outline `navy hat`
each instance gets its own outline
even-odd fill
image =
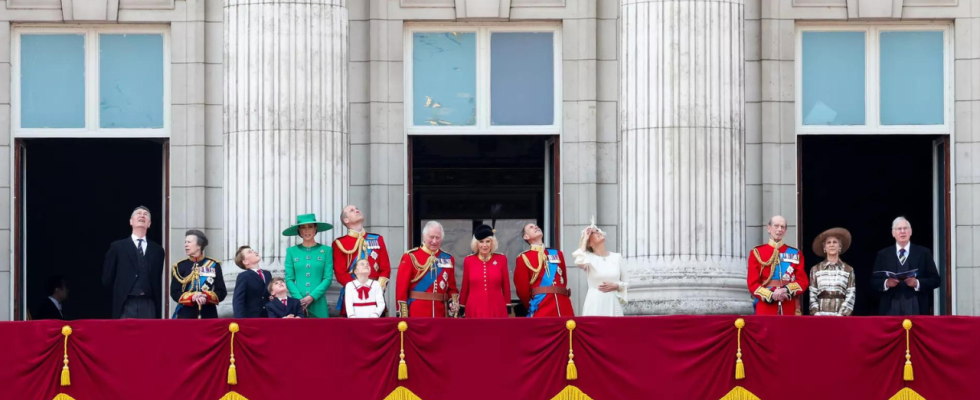
[[[474,228],[473,235],[478,241],[494,235],[493,229],[489,226],[484,224]]]

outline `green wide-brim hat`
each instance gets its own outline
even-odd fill
[[[311,224],[315,224],[317,228],[317,232],[322,232],[327,231],[333,228],[331,224],[323,222],[317,221],[315,214],[303,214],[297,216],[295,224],[286,229],[281,233],[285,236],[299,236],[299,227],[302,225]]]

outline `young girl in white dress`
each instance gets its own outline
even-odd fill
[[[583,231],[579,248],[573,254],[575,264],[586,272],[589,287],[581,313],[584,316],[624,316],[623,307],[627,302],[627,290],[628,282],[627,273],[621,255],[607,250],[605,244],[605,233],[596,226],[593,219],[592,224]]]
[[[356,263],[354,272],[356,279],[348,283],[345,287],[345,310],[349,318],[379,318],[385,309],[384,292],[381,286],[377,281],[369,279],[370,271],[370,267],[367,259],[362,259]]]

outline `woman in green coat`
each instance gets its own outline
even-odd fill
[[[285,279],[290,295],[295,298],[299,299],[308,317],[319,318],[327,318],[329,314],[329,309],[325,295],[327,288],[331,285],[334,274],[332,264],[332,246],[323,245],[316,242],[315,237],[318,232],[324,232],[333,228],[330,224],[316,221],[315,214],[298,215],[296,224],[283,231],[283,236],[301,236],[302,243],[288,248],[286,253],[285,268]]]

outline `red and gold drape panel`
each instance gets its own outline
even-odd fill
[[[237,385],[227,385],[230,348],[229,320],[177,321],[73,321],[69,347],[71,386],[59,387],[64,345],[61,321],[0,322],[0,379],[5,399],[50,400],[62,391],[78,400],[171,399],[217,400],[232,390],[251,400],[296,398],[382,399],[401,385],[423,400],[460,399],[550,399],[571,384],[595,400],[655,398],[717,400],[739,385],[762,399],[888,399],[907,386],[926,399],[980,399],[980,339],[980,317],[912,317],[911,350],[915,381],[904,382],[905,336],[901,318],[746,317],[741,342],[746,378],[735,381],[736,333],[734,316],[678,317],[576,318],[573,343],[578,380],[566,381],[569,342],[565,319],[411,320],[404,339],[409,379],[397,381],[400,342],[396,319],[356,320],[237,320],[241,330],[234,335]]]

